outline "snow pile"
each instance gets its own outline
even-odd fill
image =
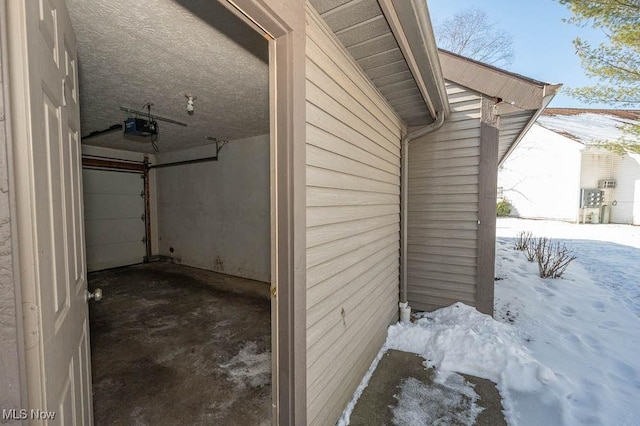
[[[473,425],[478,415],[484,409],[475,404],[479,397],[474,390],[472,385],[466,382],[463,376],[453,373],[445,376],[435,378],[441,387],[428,386],[416,379],[412,378],[407,379],[402,383],[400,393],[396,397],[398,404],[393,411],[393,424],[398,425],[419,425],[436,424],[445,425],[456,424]]]
[[[499,322],[462,303],[457,303],[450,306],[431,313],[424,313],[415,323],[405,324],[399,323],[389,327],[387,340],[344,413],[339,424],[348,424],[348,420],[357,400],[366,386],[382,355],[389,349],[394,349],[418,354],[426,358],[426,367],[435,367],[442,378],[453,372],[473,375],[496,382],[502,397],[507,419],[512,424],[517,424],[517,417],[513,412],[512,395],[533,395],[547,393],[549,385],[556,382],[555,374],[548,368],[536,361],[522,344],[521,339],[514,328]],[[422,409],[414,403],[401,404],[403,412],[407,409],[407,404],[414,406],[414,415],[421,416]],[[535,403],[531,397],[529,403],[544,408],[546,403]],[[415,392],[408,390],[405,394],[410,400]],[[410,418],[410,414],[403,413],[404,418]],[[401,393],[400,402],[404,398]]]
[[[496,383],[502,397],[507,419],[511,424],[518,424],[517,408],[513,401],[518,398],[526,398],[530,405],[550,410],[558,411],[559,407],[549,407],[549,401],[536,401],[534,396],[549,393],[557,395],[563,394],[562,387],[557,381],[554,372],[534,359],[522,344],[522,339],[514,329],[462,303],[457,303],[431,313],[425,313],[413,324],[397,324],[390,327],[384,349],[395,349],[422,355],[426,360],[427,367],[434,367],[440,372],[455,372],[472,375],[491,380]],[[554,390],[550,390],[550,385],[557,385]]]
[[[554,380],[553,372],[541,365],[531,357],[520,343],[510,327],[494,320],[490,316],[482,314],[473,308],[461,303],[458,303],[431,313],[426,313],[414,324],[396,324],[389,328],[387,343],[387,348],[420,354],[427,360],[427,366],[446,371],[454,371],[484,378],[494,381],[506,389],[521,391],[537,391],[544,384]]]

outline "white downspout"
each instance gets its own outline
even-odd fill
[[[399,306],[400,310],[400,318],[403,323],[408,323],[410,319],[411,308],[408,304],[407,293],[408,293],[407,282],[408,270],[407,266],[408,244],[407,240],[408,234],[408,225],[407,221],[408,215],[408,166],[409,152],[408,150],[410,142],[415,139],[437,130],[442,126],[445,120],[445,114],[443,110],[436,113],[436,119],[433,123],[408,133],[402,138],[401,145],[401,256],[400,260],[401,264],[401,276],[400,278],[401,290]]]

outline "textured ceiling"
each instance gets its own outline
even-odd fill
[[[120,105],[138,110],[147,102],[153,102],[152,113],[189,124],[187,128],[161,122],[158,143],[161,152],[208,144],[207,136],[231,140],[269,133],[268,88],[268,43],[264,38],[214,0],[67,0],[78,43],[82,135],[124,122],[127,114],[119,110]],[[144,152],[153,152],[150,142],[125,139],[120,131],[85,140],[86,144]],[[186,114],[186,93],[197,96],[194,115]]]
[[[338,38],[351,54],[372,82],[409,126],[416,126],[428,124],[433,121],[418,87],[377,0],[310,0],[312,4]]]

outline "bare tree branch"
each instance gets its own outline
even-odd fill
[[[490,22],[485,12],[479,9],[468,9],[457,13],[452,17],[436,24],[434,28],[438,44],[440,48],[486,63],[499,66],[509,65],[513,61],[515,54],[512,35],[497,27],[496,23]]]

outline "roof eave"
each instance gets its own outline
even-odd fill
[[[554,96],[562,85],[552,84],[538,81],[468,58],[443,50],[438,50],[443,72],[446,79],[475,91],[496,99],[501,105],[501,113],[513,112],[509,110],[534,110],[539,109],[546,105],[544,100],[549,96]]]
[[[541,106],[533,115],[505,153],[499,160],[498,167],[500,167],[509,156],[515,149],[529,130],[537,120],[538,118],[554,97],[561,86],[560,83],[556,85],[549,85],[546,87],[551,87],[550,94],[544,97],[543,98]]]
[[[402,52],[432,117],[435,121],[438,114],[444,113],[446,118],[449,114],[449,107],[444,78],[426,1],[422,0],[378,0],[380,6]]]
[[[561,84],[552,84],[539,81],[443,50],[438,50],[443,73],[447,80],[477,92],[494,100],[497,115],[506,117],[510,114],[525,111],[531,112],[531,118],[527,121],[499,160],[500,166],[513,151],[520,141],[560,89]]]

